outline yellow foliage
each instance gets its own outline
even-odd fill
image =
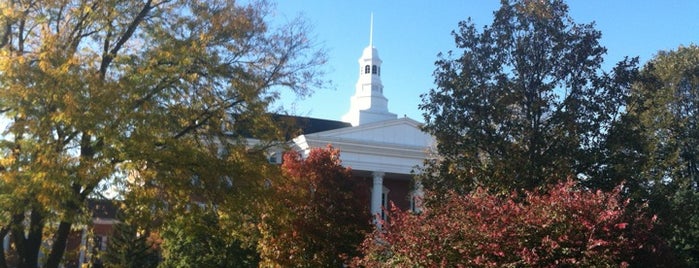
[[[282,38],[298,38],[284,30],[271,34],[265,27],[261,13],[250,11],[267,6],[238,7],[233,1],[202,2],[195,12],[188,1],[165,1],[145,8],[144,1],[34,1],[32,8],[0,1],[0,24],[21,17],[25,24],[12,24],[9,43],[0,48],[0,105],[8,122],[7,132],[0,140],[0,164],[4,169],[0,176],[0,195],[13,197],[12,207],[0,207],[1,213],[33,210],[37,208],[45,213],[45,222],[54,222],[73,215],[76,208],[65,205],[77,203],[80,207],[106,183],[114,181],[125,185],[123,196],[134,199],[135,209],[143,213],[143,224],[153,213],[164,217],[183,211],[195,197],[219,205],[224,225],[231,228],[227,235],[254,237],[257,207],[264,205],[264,179],[274,175],[261,151],[248,150],[241,141],[244,137],[231,137],[219,130],[224,123],[237,126],[238,122],[227,122],[230,113],[236,113],[250,123],[249,132],[271,138],[275,132],[264,113],[267,103],[257,96],[273,85],[284,84],[298,89],[310,84],[300,72],[318,67],[317,62],[295,61],[280,53],[279,47],[289,43]],[[284,66],[265,65],[257,59],[284,58]],[[300,46],[290,55],[302,55],[313,48]],[[289,73],[288,77],[268,76],[274,71]],[[222,148],[231,153],[223,157],[218,155]],[[56,232],[47,226],[39,226],[47,233]],[[217,24],[205,19],[215,17]],[[200,183],[194,183],[192,178],[200,178]]]

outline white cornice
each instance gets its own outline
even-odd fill
[[[425,159],[427,148],[417,146],[413,146],[390,143],[384,143],[346,139],[330,137],[304,137],[303,140],[306,146],[317,147],[321,147],[330,144],[337,148],[341,148],[343,152],[354,152],[382,156],[392,156],[408,158]]]

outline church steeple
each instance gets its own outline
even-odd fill
[[[349,112],[342,117],[343,121],[348,122],[355,126],[362,124],[393,119],[398,117],[394,114],[390,113],[387,106],[388,100],[383,94],[383,86],[380,78],[382,61],[379,56],[377,50],[373,45],[373,14],[371,15],[369,45],[363,51],[362,56],[358,59],[359,67],[359,77],[355,87],[355,93],[351,98],[350,108]]]

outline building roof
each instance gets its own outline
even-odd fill
[[[349,123],[340,121],[298,116],[284,115],[280,115],[278,114],[273,116],[274,120],[282,125],[289,130],[292,137],[304,134],[308,134],[343,128],[349,127],[353,126]],[[292,133],[294,132],[301,132],[299,133]]]
[[[315,118],[280,114],[270,114],[273,123],[281,132],[282,137],[287,141],[297,136],[348,127],[353,127],[350,123],[339,121]],[[231,115],[234,123],[232,131],[226,134],[233,136],[238,136],[250,139],[264,139],[265,137],[261,137],[255,126],[258,122],[250,118],[237,115]],[[266,136],[267,139],[276,137]]]

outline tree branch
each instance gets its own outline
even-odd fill
[[[116,55],[124,44],[128,41],[137,29],[139,25],[153,8],[153,6],[151,6],[152,0],[147,0],[144,6],[136,17],[129,25],[123,35],[117,41],[114,47],[110,50],[108,54],[104,55],[101,63],[99,72],[102,78],[106,76],[107,69]]]

